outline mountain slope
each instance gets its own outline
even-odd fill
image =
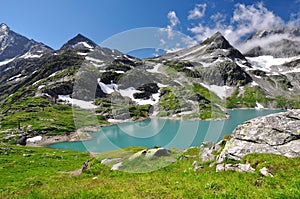
[[[37,58],[43,55],[44,54],[51,52],[52,50],[51,48],[41,43],[39,43],[33,40],[30,40],[27,38],[10,30],[10,29],[7,25],[2,23],[1,25],[0,23],[0,62],[12,59],[22,55],[26,58]]]
[[[117,120],[133,120],[150,116],[189,119],[218,119],[227,117],[224,108],[299,108],[300,76],[299,64],[300,57],[282,58],[275,58],[271,56],[246,57],[229,43],[220,33],[216,33],[202,43],[193,47],[166,54],[156,58],[142,60],[122,53],[116,50],[100,47],[83,35],[79,34],[64,44],[60,50],[43,52],[41,57],[36,56],[26,57],[31,50],[0,66],[0,117],[2,137],[6,137],[7,134],[18,135],[25,132],[31,136],[42,134],[50,135],[68,133],[82,126],[113,122]]]

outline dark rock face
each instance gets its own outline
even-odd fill
[[[242,86],[251,82],[252,82],[252,78],[239,66],[235,63],[231,62],[222,62],[224,63],[220,63],[215,66],[210,67],[201,71],[201,74],[204,80],[205,81],[211,83],[209,84],[214,84],[220,86],[225,86],[223,85],[231,86],[235,86],[237,85]]]
[[[135,99],[150,99],[150,98],[154,93],[158,93],[159,89],[160,89],[157,85],[156,83],[147,83],[149,84],[145,84],[137,88],[137,90],[143,91],[139,93],[134,93],[133,96]]]
[[[96,74],[91,71],[83,69],[77,74],[77,78],[75,83],[74,84],[72,94],[72,98],[83,100],[89,100],[87,101],[94,100],[96,96],[97,97],[101,98],[106,96],[106,95],[101,89],[99,86],[97,81],[98,77]]]
[[[215,33],[212,37],[211,37],[205,40],[202,44],[208,44],[211,46],[207,49],[211,50],[216,49],[227,49],[233,47],[230,44],[223,36],[220,32]]]
[[[75,49],[82,50],[89,50],[90,48],[94,48],[98,45],[92,41],[84,36],[80,34],[78,34],[61,47],[61,50]]]
[[[72,94],[73,90],[73,83],[71,82],[64,82],[62,83],[55,84],[49,88],[44,91],[44,92],[52,96],[65,95]]]
[[[208,48],[206,50],[207,53],[211,53],[218,49],[224,49],[229,50],[223,55],[226,57],[228,57],[234,59],[238,58],[242,60],[246,60],[242,53],[240,52],[236,49],[225,39],[221,33],[217,32],[210,38],[209,38],[202,43],[203,44],[207,44],[208,46]]]
[[[255,153],[268,153],[282,155],[288,157],[300,157],[300,110],[292,110],[292,111],[281,113],[271,115],[253,119],[243,124],[238,126],[234,131],[231,139],[226,143],[225,147],[217,159],[217,163],[221,163],[227,158],[235,160],[241,160],[241,158],[248,154]]]
[[[122,66],[128,66],[132,67],[132,66],[134,67],[142,64],[142,62],[138,59],[127,55],[125,59],[125,57],[117,58],[112,62],[112,64]]]
[[[147,83],[149,84],[145,84],[137,88],[137,90],[138,90],[151,93],[152,94],[157,93],[159,90],[159,88],[156,83]]]
[[[150,99],[150,97],[152,94],[148,92],[143,92],[139,93],[134,93],[133,96],[135,99],[141,99],[145,100]]]
[[[117,83],[121,77],[122,75],[122,74],[110,71],[102,73],[100,79],[101,79],[101,83],[102,82],[105,84]]]
[[[27,136],[20,136],[22,137],[16,140],[16,144],[18,144],[24,146],[26,145]]]
[[[251,71],[251,73],[257,76],[264,77],[266,77],[266,72],[261,70],[255,70]]]
[[[132,69],[131,68],[131,67],[127,65],[122,65],[113,64],[109,65],[106,69],[106,70],[121,71],[126,72]]]

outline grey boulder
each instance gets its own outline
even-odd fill
[[[287,112],[274,114],[266,116],[253,119],[242,124],[237,127],[234,131],[230,140],[226,143],[225,147],[217,158],[217,163],[222,163],[226,158],[236,160],[241,160],[245,155],[253,153],[266,153],[282,155],[288,157],[300,157],[300,110],[292,110]]]

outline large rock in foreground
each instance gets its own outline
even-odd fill
[[[246,155],[252,153],[268,153],[282,155],[288,157],[300,157],[300,110],[292,110],[292,111],[270,115],[253,119],[238,126],[234,131],[230,140],[226,143],[225,147],[217,159],[217,163],[221,163],[227,158],[235,160],[239,160]]]

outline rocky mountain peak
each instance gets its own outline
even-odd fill
[[[82,50],[90,50],[96,47],[97,45],[96,43],[86,37],[81,34],[77,34],[74,38],[71,39],[61,47],[61,50],[73,49]]]
[[[6,24],[2,23],[0,26],[0,62],[3,61],[8,60],[19,57],[24,55],[24,58],[36,58],[53,50],[49,47],[41,43],[39,43],[31,39],[31,40],[11,30]]]
[[[225,49],[234,48],[231,45],[226,39],[220,32],[215,33],[212,37],[211,37],[205,40],[202,44],[205,44],[210,45],[210,48],[215,49]]]
[[[165,59],[177,59],[195,62],[200,62],[211,63],[215,61],[220,58],[224,59],[224,60],[228,58],[229,59],[234,60],[238,59],[242,60],[246,60],[245,58],[240,51],[233,47],[227,40],[220,32],[216,32],[212,37],[208,38],[202,42],[202,43],[192,47],[184,49],[171,53],[170,53],[160,56],[160,58]]]
[[[8,32],[9,30],[9,28],[5,23],[1,23],[0,26],[0,33],[4,32]]]

